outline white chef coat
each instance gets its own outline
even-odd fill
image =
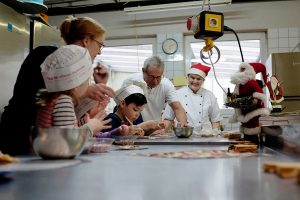
[[[144,81],[143,76],[142,74],[135,74],[125,79],[122,85],[122,87],[123,87],[133,84],[140,86],[143,90],[147,100],[147,104],[145,106],[143,111],[142,112],[142,116],[144,121],[151,120],[161,120],[162,116],[163,109],[165,108],[167,102],[169,104],[175,102],[179,102],[179,101],[176,90],[173,84],[170,80],[166,78],[162,78],[162,79],[159,85],[154,88],[152,88],[148,87],[146,82]]]
[[[222,120],[219,107],[216,98],[212,92],[206,89],[202,88],[195,94],[188,86],[184,86],[177,91],[180,101],[185,110],[187,115],[188,125],[193,126],[194,128],[194,133],[200,133],[206,130],[212,131],[212,127],[211,122],[217,122]],[[171,120],[175,119],[174,113],[170,107],[167,105],[163,115],[163,118]]]

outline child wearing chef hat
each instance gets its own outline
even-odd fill
[[[110,126],[111,124],[111,129],[107,129],[104,131],[108,131],[119,127],[123,125],[128,125],[130,129],[129,132],[139,133],[139,135],[146,134],[148,135],[159,129],[163,128],[160,121],[154,120],[149,120],[144,123],[141,113],[147,101],[143,91],[141,87],[134,84],[135,85],[130,85],[126,87],[123,87],[116,91],[116,95],[114,99],[116,103],[116,108],[115,112],[109,114],[105,119],[111,119]]]
[[[38,97],[37,95],[38,101],[37,103],[40,107],[37,114],[37,126],[40,127],[47,128],[56,126],[63,127],[77,127],[78,123],[74,108],[78,103],[85,93],[89,85],[90,79],[93,73],[91,57],[87,49],[76,45],[67,45],[61,47],[45,59],[41,66],[41,71],[45,84],[46,89],[39,92]],[[100,114],[89,120],[86,125],[91,131],[92,134],[96,133],[105,128],[110,128],[110,126],[106,125],[110,120],[101,120],[101,116]]]
[[[114,100],[116,104],[116,108],[115,112],[109,114],[105,119],[111,119],[110,126],[111,124],[111,128],[109,129],[103,130],[105,131],[109,131],[119,127],[124,124],[129,126],[136,127],[135,125],[139,124],[139,123],[143,122],[142,118],[140,114],[144,107],[144,106],[147,102],[146,97],[145,97],[142,89],[138,86],[134,85],[129,85],[131,86],[123,87],[116,91],[116,95],[114,99]],[[136,128],[140,134],[143,132],[140,128]]]

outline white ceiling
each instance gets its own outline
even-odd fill
[[[106,12],[113,11],[124,10],[124,8],[140,6],[144,6],[164,4],[177,3],[181,3],[190,2],[196,0],[100,0],[102,1],[96,0],[44,0],[44,4],[48,7],[47,15],[54,15],[77,14],[81,13],[102,12]],[[232,0],[232,4],[239,3],[245,3],[269,1],[284,1],[282,0]]]

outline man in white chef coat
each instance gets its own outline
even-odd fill
[[[186,113],[179,101],[177,93],[175,88],[172,82],[168,79],[163,77],[164,69],[164,64],[162,60],[157,56],[151,56],[145,60],[144,65],[142,69],[142,74],[135,74],[127,78],[123,83],[122,87],[127,86],[133,84],[140,86],[143,90],[146,97],[148,103],[146,104],[144,109],[142,113],[142,117],[144,121],[151,120],[162,120],[162,113],[167,103],[170,107],[174,114],[178,122],[183,125],[187,124],[187,118]]]
[[[207,134],[207,131],[211,132],[211,130],[219,130],[221,118],[220,111],[216,98],[212,92],[202,87],[203,84],[207,75],[210,70],[210,67],[203,65],[199,63],[191,67],[188,72],[188,86],[185,86],[177,90],[179,97],[181,103],[185,110],[187,115],[188,125],[194,127],[194,133],[199,134],[202,132]],[[163,118],[170,120],[174,120],[174,112],[167,106],[163,115]]]

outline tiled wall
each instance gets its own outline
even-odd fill
[[[167,78],[171,79],[175,76],[185,76],[184,55],[184,54],[183,33],[168,33],[166,34],[157,34],[157,55],[161,57],[163,60],[165,64],[165,70],[164,74]],[[176,40],[178,44],[178,49],[176,53],[172,55],[168,55],[164,53],[162,49],[162,45],[163,41],[168,38],[172,38]]]
[[[291,28],[276,28],[268,29],[268,34],[267,32],[268,40],[268,46],[269,54],[273,53],[277,53],[292,52],[292,51],[297,44],[299,44],[300,40],[300,28],[298,27],[293,27]],[[295,50],[298,51],[300,50],[299,48]]]

